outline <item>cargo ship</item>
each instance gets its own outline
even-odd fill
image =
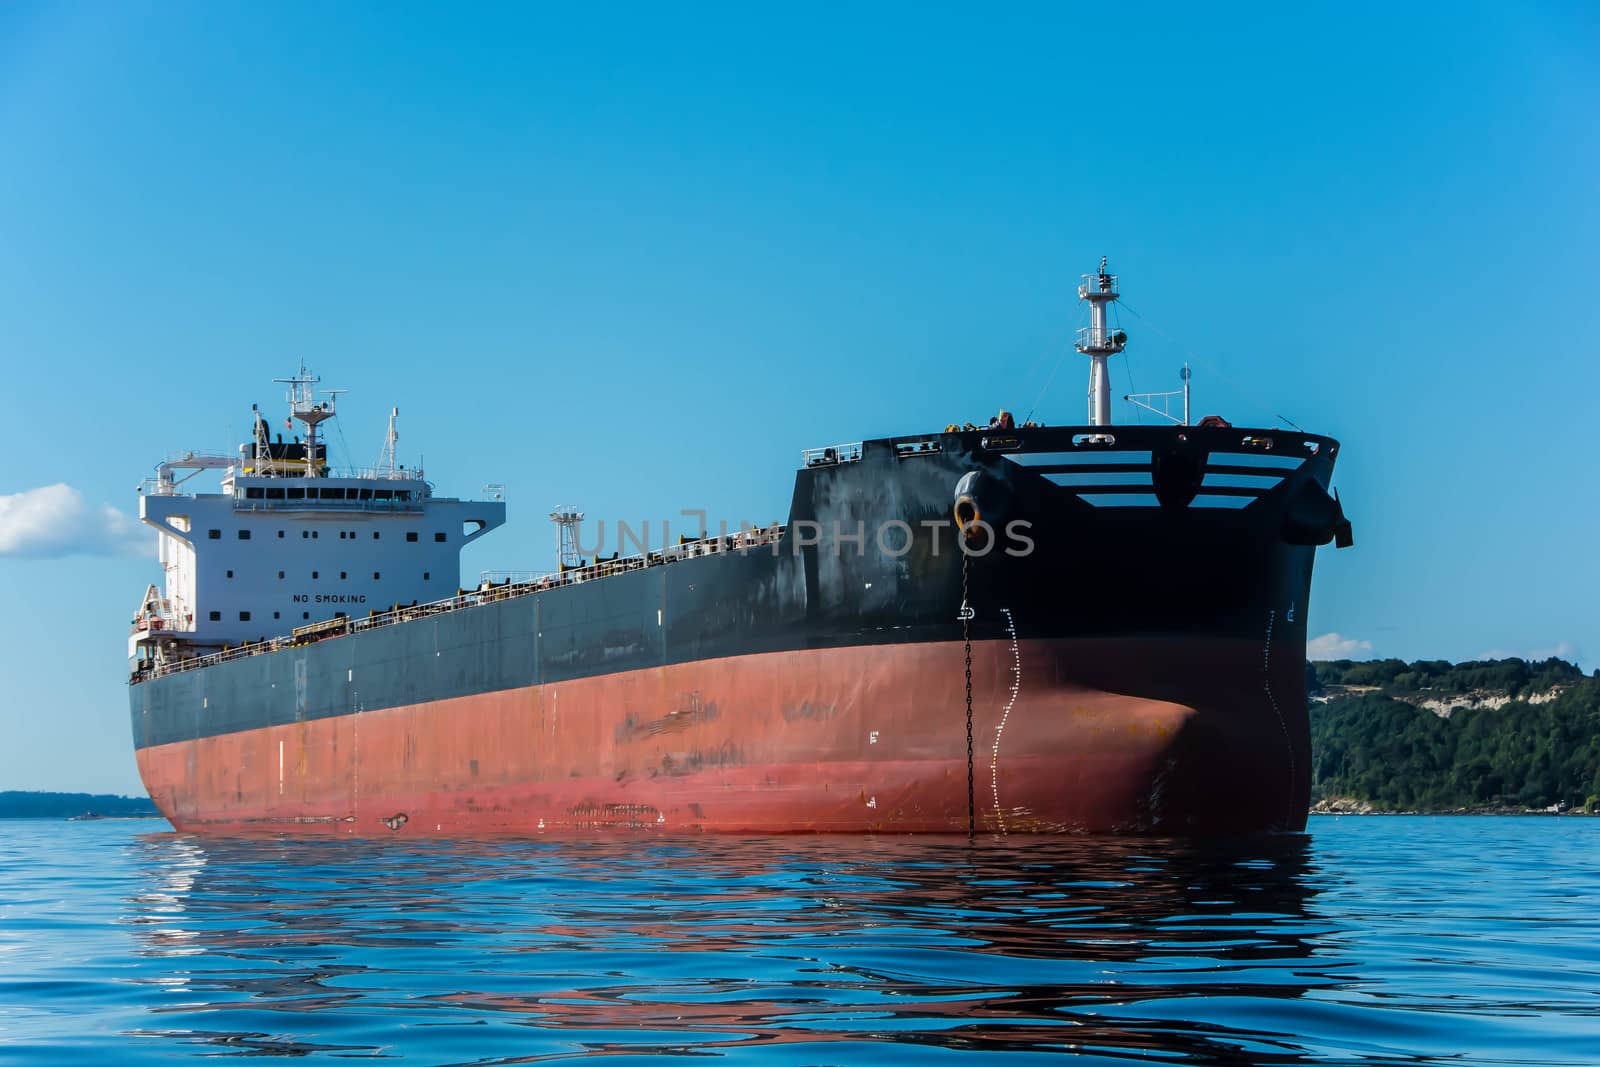
[[[1112,424],[1108,362],[1127,342],[1106,314],[1120,292],[1104,261],[1077,289],[1090,314],[1075,347],[1090,360],[1088,422],[1077,426],[1019,424],[1011,418],[802,450],[786,521],[645,543],[632,555],[576,554],[581,512],[557,508],[561,555],[550,572],[460,579],[460,549],[505,523],[505,502],[438,497],[421,471],[396,464],[395,412],[377,468],[334,470],[320,429],[338,400],[304,370],[288,379],[290,440],[255,412],[251,438],[230,455],[185,454],[165,461],[141,491],[140,518],[157,533],[165,585],[146,589],[130,632],[130,715],[138,766],[152,800],[179,831],[439,835],[624,832],[1231,833],[1304,828],[1311,774],[1304,667],[1306,613],[1316,547],[1352,538],[1331,482],[1339,443],[1323,435],[1189,419],[1188,405],[1159,424]],[[220,492],[185,491],[188,478],[220,472]]]

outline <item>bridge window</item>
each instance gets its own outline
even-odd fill
[[[301,500],[305,498],[305,488],[288,488],[286,491],[287,499],[292,500]]]
[[[264,492],[262,487],[247,487],[245,490],[245,495],[247,499],[264,499]]]
[[[345,490],[342,488],[323,488],[320,492],[321,499],[326,500],[341,500],[345,499]]]
[[[265,492],[265,498],[269,500],[281,500],[285,499],[285,490],[280,487],[268,487]]]

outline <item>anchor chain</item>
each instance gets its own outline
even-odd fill
[[[962,608],[960,614],[962,625],[965,661],[967,788],[967,798],[969,829],[969,839],[975,838],[975,802],[974,779],[973,729],[972,647],[969,628],[972,612],[968,599],[970,568],[970,556],[963,552]]]

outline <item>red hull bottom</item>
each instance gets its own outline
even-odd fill
[[[946,642],[773,653],[670,666],[295,723],[139,749],[138,763],[148,790],[168,819],[182,832],[470,836],[598,831],[965,833],[968,827],[968,758],[962,646]],[[1269,699],[1298,685],[1298,663],[1274,669],[1274,685],[1263,686],[1261,647],[1131,647],[1122,642],[1000,642],[974,644],[972,758],[976,823],[983,832],[1237,831],[1303,828],[1306,806],[1303,702]],[[1243,676],[1243,685],[1197,686],[1206,699],[1189,704],[1125,695],[1066,681],[1115,673],[1137,679],[1141,664],[1154,662],[1167,674]]]

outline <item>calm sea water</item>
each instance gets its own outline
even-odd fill
[[[789,1065],[1077,1058],[1102,1063],[1292,1064],[1297,1063],[1600,1064],[1600,819],[1556,818],[1313,818],[1311,833],[1223,845],[1123,839],[942,840],[849,838],[630,839],[501,843],[208,841],[159,831],[160,822],[0,822],[0,1062],[138,1063],[211,1056],[376,1057],[422,1063],[530,1063],[608,1054],[621,1064],[670,1054]]]

